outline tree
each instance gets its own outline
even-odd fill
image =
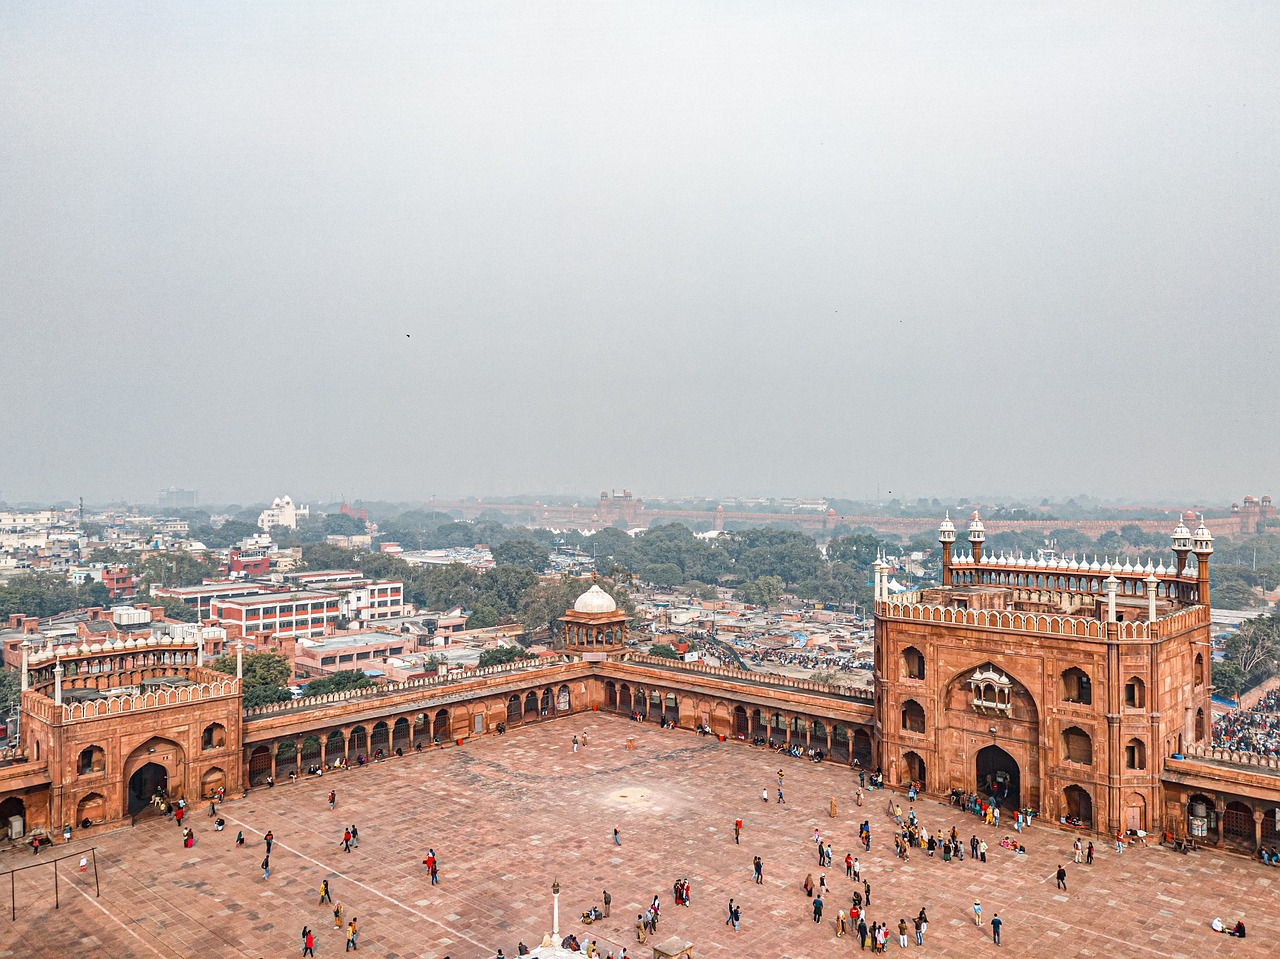
[[[180,599],[169,597],[151,600],[152,605],[159,605],[163,607],[166,618],[189,623],[195,623],[198,619],[198,611]]]
[[[0,619],[7,619],[10,615],[19,614],[44,618],[75,609],[106,606],[110,599],[108,591],[100,582],[89,580],[78,586],[65,579],[52,575],[27,574],[14,577],[0,588]]]
[[[644,566],[640,569],[638,574],[641,580],[655,586],[670,587],[677,585],[684,581],[684,574],[680,567],[673,563],[655,563]]]
[[[777,603],[785,586],[781,578],[774,576],[763,576],[741,586],[735,591],[735,597],[741,602],[767,609]]]
[[[549,564],[549,554],[545,548],[527,539],[513,539],[492,548],[492,553],[495,563],[499,566],[510,566],[528,569],[536,573],[541,573],[546,570]]]
[[[467,623],[467,629],[486,629],[498,625],[501,618],[495,609],[488,604],[480,603],[473,607],[469,612]]]
[[[497,648],[482,650],[478,664],[481,668],[490,666],[507,664],[522,659],[531,659],[537,657],[518,646],[505,646]]]
[[[1244,676],[1246,686],[1255,685],[1273,674],[1280,659],[1280,615],[1255,618],[1246,622],[1234,633],[1226,639],[1224,646],[1225,658],[1237,664]]]
[[[1239,664],[1226,658],[1212,661],[1212,681],[1217,693],[1229,699],[1237,699],[1245,683],[1245,675]]]
[[[287,685],[292,676],[288,658],[278,654],[266,652],[255,652],[243,655],[243,679],[242,683],[243,705],[249,707],[289,701],[293,696]],[[212,669],[232,675],[236,674],[236,656],[225,655],[212,661]]]
[[[362,670],[350,669],[336,672],[310,681],[305,686],[305,696],[316,696],[356,689],[367,688],[375,684]]]
[[[366,533],[366,524],[356,517],[343,513],[334,513],[325,515],[323,522],[323,528],[325,535],[359,535]]]
[[[677,660],[681,659],[679,652],[669,644],[663,643],[656,643],[651,645],[648,651],[649,655],[662,658]]]

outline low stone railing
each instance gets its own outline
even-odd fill
[[[1189,759],[1196,758],[1228,763],[1240,766],[1280,771],[1280,757],[1270,756],[1218,747],[1191,744],[1180,754]]]
[[[374,700],[416,690],[435,689],[473,682],[478,679],[517,673],[569,662],[562,656],[523,660],[456,673],[391,683],[315,696],[305,696],[297,700],[246,708],[243,716],[247,720],[363,699]]]
[[[728,667],[717,667],[699,663],[687,663],[683,661],[641,653],[629,653],[626,658],[626,662],[685,670],[690,672],[733,680],[747,681],[786,688],[810,691],[852,699],[870,704],[874,699],[872,691],[846,687],[838,685]]]
[[[72,722],[103,717],[137,710],[185,704],[217,697],[233,696],[239,693],[239,679],[229,678],[223,681],[160,688],[142,693],[133,693],[71,703],[61,704],[63,722]]]

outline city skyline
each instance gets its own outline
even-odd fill
[[[140,499],[171,483],[199,487],[206,501],[240,502],[279,490],[397,499],[607,488],[619,480],[670,496],[728,489],[743,495],[874,497],[878,489],[1100,496],[1197,502],[1270,489],[1280,467],[1273,371],[1280,337],[1279,9],[1261,3],[1214,10],[1143,3],[1116,9],[767,4],[616,7],[495,3],[359,10],[340,4],[233,5],[164,17],[147,7],[7,4],[0,18],[0,80],[12,106],[0,118],[6,233],[1,239],[0,494],[9,499]]]

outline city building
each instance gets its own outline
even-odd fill
[[[238,628],[245,637],[266,637],[289,638],[319,635],[336,627],[341,614],[339,596],[327,592],[300,590],[214,599],[210,603],[210,617],[217,620],[225,626]]]
[[[258,526],[265,531],[269,531],[273,526],[282,526],[290,528],[297,528],[297,519],[309,517],[309,506],[296,506],[288,495],[274,499],[271,507],[261,512],[258,521]]]
[[[197,504],[197,491],[193,490],[171,487],[157,492],[157,504],[160,510],[174,510],[194,508]]]

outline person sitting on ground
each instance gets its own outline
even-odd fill
[[[1212,931],[1219,933],[1226,933],[1226,929],[1220,917],[1215,917],[1210,924]]]
[[[220,817],[215,820],[214,827],[216,831],[222,831],[225,827],[225,820]]]
[[[1242,920],[1239,920],[1233,928],[1230,933],[1231,936],[1243,939],[1246,937],[1246,932],[1245,925]]]

